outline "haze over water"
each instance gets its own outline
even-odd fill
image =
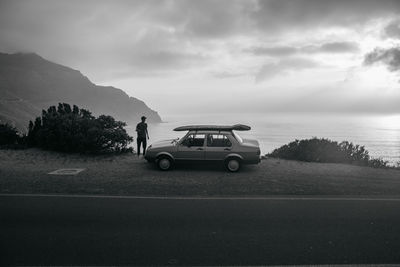
[[[298,113],[264,113],[212,114],[202,113],[204,114],[171,115],[163,116],[164,123],[156,124],[149,124],[150,144],[158,140],[175,138],[184,136],[185,132],[174,132],[173,129],[178,126],[190,124],[221,124],[226,125],[240,123],[250,125],[253,130],[246,132],[239,132],[240,135],[246,138],[254,138],[258,140],[263,154],[271,152],[272,150],[297,139],[305,139],[314,137],[325,138],[340,142],[346,140],[364,146],[369,151],[371,156],[377,158],[381,158],[388,161],[392,165],[396,165],[400,160],[400,115],[366,115]],[[132,136],[136,136],[134,127],[128,127],[128,130]]]

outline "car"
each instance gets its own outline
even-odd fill
[[[151,144],[146,151],[145,158],[148,162],[155,162],[159,169],[165,171],[171,169],[176,162],[183,161],[218,161],[223,163],[228,171],[233,172],[238,172],[243,164],[258,164],[260,161],[260,149],[258,140],[244,139],[239,136],[235,131],[248,131],[252,127],[241,124],[237,124],[232,126],[212,125],[192,125],[177,127],[173,131],[187,131],[187,134],[181,139],[174,139],[161,141]]]

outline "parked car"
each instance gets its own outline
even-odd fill
[[[258,164],[260,161],[260,150],[258,141],[249,139],[242,139],[235,131],[246,131],[251,129],[249,126],[237,124],[230,126],[206,125],[198,125],[182,126],[174,129],[174,131],[188,131],[186,135],[181,139],[176,139],[161,141],[151,144],[146,151],[145,158],[147,161],[156,163],[159,169],[164,171],[168,170],[178,161],[218,161],[223,162],[227,170],[233,172],[238,172],[242,164]]]

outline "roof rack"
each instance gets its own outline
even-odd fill
[[[251,129],[251,127],[246,125],[240,124],[237,124],[229,126],[215,125],[193,125],[181,126],[174,129],[174,131],[178,131],[203,130],[210,130],[229,131],[235,130],[238,131],[247,131]]]

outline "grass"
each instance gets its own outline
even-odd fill
[[[269,158],[262,160],[261,164],[245,166],[239,173],[227,173],[220,164],[202,164],[178,165],[173,171],[163,172],[157,170],[155,166],[132,154],[92,156],[88,155],[68,154],[31,149],[25,150],[0,150],[0,193],[7,193],[91,194],[181,196],[187,195],[204,196],[252,196],[277,195],[400,195],[400,171],[395,169],[379,169],[341,164],[301,162]],[[48,175],[47,173],[62,168],[85,168],[85,171],[75,176],[62,176]]]

